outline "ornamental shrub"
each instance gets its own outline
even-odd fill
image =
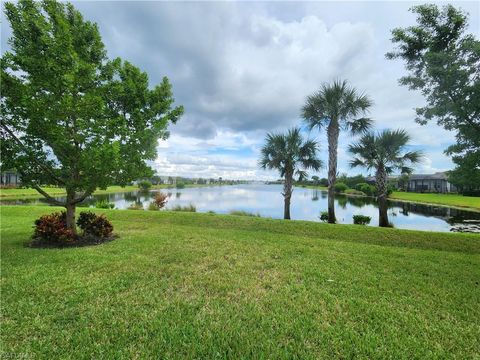
[[[42,216],[34,222],[35,226],[32,245],[38,245],[42,244],[49,245],[66,245],[74,242],[76,238],[74,232],[66,228],[66,212],[55,212],[55,213],[44,215]]]
[[[370,216],[360,215],[353,215],[353,220],[354,224],[361,225],[367,225],[370,223],[371,219],[371,217]]]
[[[107,238],[111,236],[113,231],[113,226],[109,220],[103,215],[97,215],[92,212],[81,212],[79,217],[77,221],[77,225],[81,228],[85,236],[92,236],[96,238]]]

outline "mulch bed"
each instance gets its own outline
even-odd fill
[[[33,248],[68,248],[89,246],[93,246],[98,245],[112,241],[118,238],[118,235],[113,235],[109,237],[103,238],[98,238],[91,236],[82,236],[78,235],[74,241],[70,242],[60,243],[45,241],[44,239],[34,238],[30,241],[25,244],[25,246]]]

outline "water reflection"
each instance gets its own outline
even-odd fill
[[[191,204],[195,205],[198,211],[204,212],[212,210],[218,213],[227,213],[233,210],[242,210],[259,214],[264,217],[283,218],[283,198],[281,194],[282,189],[281,185],[236,185],[227,186],[188,188],[173,192],[164,190],[168,196],[167,209],[177,205],[185,206]],[[480,220],[480,213],[471,212],[438,206],[390,201],[388,202],[390,221],[398,228],[423,230],[450,231],[452,226],[466,220]],[[319,221],[319,213],[327,209],[327,192],[322,190],[301,188],[294,188],[291,211],[292,219]],[[375,200],[371,198],[337,195],[335,201],[337,219],[341,223],[353,223],[352,216],[358,214],[367,215],[372,217],[371,225],[376,226],[378,222],[378,211]],[[93,206],[97,201],[102,200],[114,203],[116,209],[125,209],[134,204],[139,204],[146,210],[158,190],[147,192],[132,192],[116,193],[92,196],[86,199],[83,206]],[[3,204],[33,204],[46,201],[37,199],[21,199],[23,200],[2,201]]]

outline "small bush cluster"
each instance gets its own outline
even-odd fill
[[[138,183],[138,185],[140,189],[145,191],[150,189],[152,187],[152,183],[151,182],[147,180],[143,180]]]
[[[185,184],[182,182],[177,182],[176,184],[176,188],[179,189],[183,189],[185,188]]]
[[[339,182],[338,181],[335,185],[335,192],[340,193],[341,193],[348,189],[348,187],[345,183]]]
[[[361,225],[367,225],[370,223],[371,219],[371,217],[370,216],[360,215],[355,215],[354,214],[353,219],[354,224]]]
[[[81,212],[76,223],[82,231],[82,236],[75,235],[72,230],[66,228],[66,212],[55,212],[55,213],[44,215],[34,222],[35,227],[31,245],[39,247],[56,247],[75,246],[78,244],[90,244],[102,242],[112,237],[113,230],[113,226],[107,218],[103,215],[97,215],[92,212]]]
[[[376,192],[376,187],[367,183],[360,183],[355,186],[357,190],[362,192],[366,194],[368,196],[374,196]]]
[[[75,241],[75,234],[71,230],[66,228],[66,212],[55,212],[55,213],[44,215],[42,216],[34,222],[35,228],[33,238],[35,243],[39,243],[43,242],[54,245],[66,245]]]
[[[322,211],[320,214],[319,219],[324,222],[328,222],[328,211]]]
[[[171,208],[170,210],[175,211],[192,212],[196,212],[196,207],[192,204],[190,204],[186,206],[177,205]]]
[[[103,215],[97,215],[92,212],[81,212],[79,217],[77,221],[77,225],[82,229],[84,235],[102,239],[109,238],[112,234],[113,230],[113,226],[109,220]]]
[[[107,209],[114,209],[115,205],[114,203],[110,203],[108,200],[104,199],[97,201],[94,206],[96,207],[94,208]]]

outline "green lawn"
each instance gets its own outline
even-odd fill
[[[16,188],[14,189],[0,189],[0,198],[8,199],[25,198],[39,198],[44,197],[36,191],[38,190],[30,188]],[[127,192],[140,190],[137,185],[136,185],[122,187],[120,186],[110,186],[105,190],[99,190],[95,191],[95,194],[104,194],[120,192]],[[51,195],[58,195],[56,196],[66,195],[65,189],[56,187],[42,187],[46,192]],[[171,185],[155,185],[151,189],[175,188]],[[185,187],[196,187],[213,186],[211,185],[189,184],[185,184]]]
[[[22,246],[32,233],[32,221],[40,215],[54,210],[48,207],[2,206],[1,210],[2,310],[1,338],[3,355],[39,359],[147,359],[203,359],[224,358],[317,359],[322,358],[405,359],[449,358],[470,359],[480,358],[480,236],[471,234],[445,234],[345,225],[335,225],[234,216],[188,213],[104,210],[121,238],[101,246],[58,250],[33,249]]]
[[[451,206],[457,207],[468,208],[472,210],[480,211],[480,197],[465,196],[454,194],[446,194],[424,193],[400,192],[393,192],[390,196],[390,198],[395,199],[414,202],[436,204]]]

